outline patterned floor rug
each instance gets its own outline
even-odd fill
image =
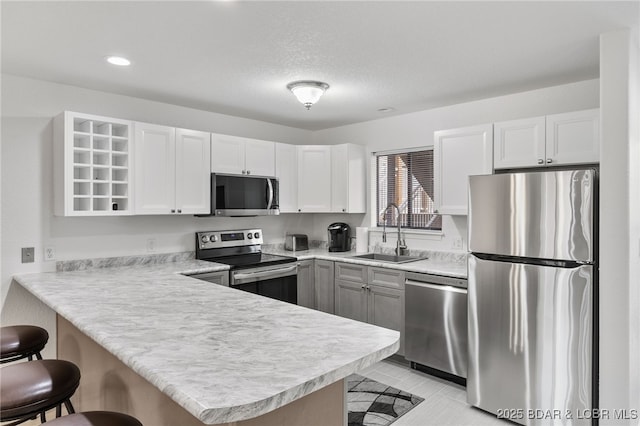
[[[359,375],[354,374],[347,377],[348,426],[387,426],[406,413],[425,399],[411,394]]]

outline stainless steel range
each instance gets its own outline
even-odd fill
[[[261,229],[250,229],[246,230],[196,232],[196,259],[208,261],[230,265],[229,278],[229,286],[241,290],[292,303],[297,305],[297,259],[293,257],[267,254],[262,252],[261,248],[263,241]],[[199,274],[191,277],[206,280],[208,274]]]

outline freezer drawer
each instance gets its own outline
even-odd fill
[[[414,279],[417,274],[408,274],[405,284],[405,358],[423,365],[453,374],[465,378],[467,373],[467,289],[453,286],[436,279],[421,281]],[[466,284],[466,280],[454,280],[460,282]]]
[[[505,409],[522,410],[523,417],[510,419],[523,424],[537,424],[541,419],[529,419],[527,414],[538,410],[561,410],[563,417],[568,412],[574,415],[572,424],[582,424],[575,414],[592,408],[592,281],[593,267],[589,265],[567,268],[486,260],[470,255],[469,260],[469,363],[467,382],[467,397],[470,404],[496,414]],[[563,423],[569,418],[562,417]]]
[[[469,248],[470,252],[544,259],[573,260],[591,263],[593,259],[594,209],[595,170],[579,170],[519,173],[469,177]]]

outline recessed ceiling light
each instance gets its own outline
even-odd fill
[[[385,113],[390,112],[395,110],[395,108],[391,107],[383,107],[376,110],[379,112]]]
[[[132,63],[129,60],[123,57],[115,56],[108,56],[107,58],[106,56],[106,61],[113,65],[122,66],[128,66]]]

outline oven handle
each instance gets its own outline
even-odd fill
[[[273,202],[274,195],[273,186],[270,178],[267,178],[268,190],[269,197],[268,202],[266,209],[269,210],[270,210]]]
[[[270,278],[276,278],[293,275],[297,274],[297,263],[296,265],[284,268],[273,269],[262,271],[255,272],[251,273],[233,273],[233,279],[234,283],[243,280],[250,279],[254,281]]]

